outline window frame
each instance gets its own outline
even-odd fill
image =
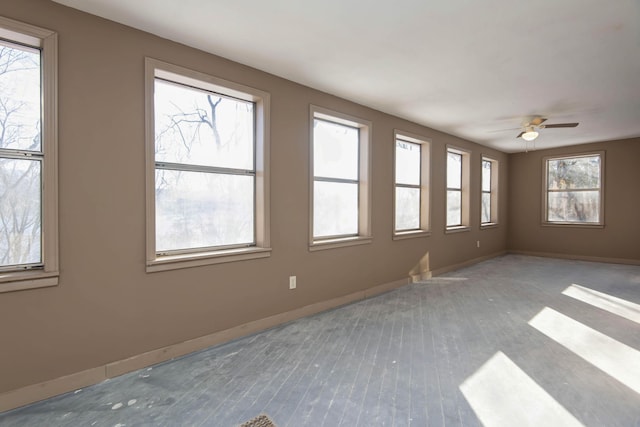
[[[481,158],[480,202],[480,228],[489,228],[497,226],[499,221],[498,212],[498,197],[499,175],[499,161],[488,156],[483,155]],[[483,194],[490,194],[490,221],[486,222],[482,222],[482,200]],[[491,167],[490,178],[490,190],[485,192],[483,182],[484,176],[483,172],[484,162],[490,162]]]
[[[431,235],[430,213],[431,199],[430,183],[431,171],[430,158],[431,160],[431,139],[418,135],[400,130],[394,128],[393,149],[393,202],[392,206],[393,210],[393,226],[393,239],[397,240],[429,236]],[[417,186],[408,186],[404,184],[398,184],[396,181],[396,145],[398,141],[402,141],[420,145],[420,184]],[[419,228],[411,230],[396,230],[396,189],[400,187],[420,188],[420,199]]]
[[[445,233],[450,233],[470,231],[470,162],[471,152],[455,146],[447,145],[445,153],[445,201],[444,205],[445,209]],[[448,191],[455,191],[461,192],[461,223],[454,225],[447,225],[447,219],[448,210],[447,201],[447,197]],[[448,155],[450,152],[461,156],[461,173],[460,188],[449,187],[448,178]]]
[[[37,157],[41,159],[41,241],[41,262],[27,267],[19,266],[0,270],[0,293],[58,285],[59,273],[58,224],[58,119],[57,104],[58,90],[57,86],[58,52],[58,36],[56,32],[0,16],[0,37],[9,43],[39,50],[41,54],[40,70],[41,74],[41,153]],[[8,155],[10,149],[3,152]]]
[[[271,253],[269,218],[270,209],[269,186],[269,144],[270,94],[263,91],[193,70],[150,58],[145,58],[145,69],[146,169],[146,272],[153,272],[269,257]],[[156,251],[156,214],[155,175],[157,163],[155,157],[155,115],[154,92],[156,77],[177,84],[218,93],[225,96],[254,103],[254,126],[255,131],[254,152],[254,245],[238,245],[200,248],[191,248],[184,250]],[[203,167],[209,171],[232,168]],[[188,167],[179,170],[203,169],[198,167]]]
[[[543,226],[556,227],[581,228],[603,228],[605,225],[604,217],[605,213],[604,207],[605,201],[605,151],[601,150],[572,154],[547,156],[543,157],[542,162],[543,177],[542,182],[542,210],[541,217]],[[549,191],[548,172],[549,161],[554,160],[591,157],[600,156],[600,186],[597,190],[599,193],[599,220],[597,223],[569,221],[549,221],[548,216],[548,203]],[[577,191],[593,191],[596,189],[577,189]],[[565,192],[568,190],[557,190],[552,192]]]
[[[309,124],[310,139],[309,166],[310,177],[309,182],[309,251],[322,250],[369,243],[372,241],[371,228],[371,162],[370,158],[371,146],[372,122],[367,120],[314,105],[310,105]],[[316,179],[314,172],[314,123],[316,119],[323,120],[346,126],[357,128],[359,137],[358,152],[358,232],[354,235],[335,236],[316,238],[314,234],[314,186]]]

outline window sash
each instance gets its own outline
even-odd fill
[[[481,176],[482,180],[481,184],[483,192],[491,192],[492,184],[493,166],[491,161],[482,159],[482,174]]]
[[[161,191],[181,194],[177,199],[167,198],[156,193],[156,253],[160,256],[234,248],[239,248],[255,246],[255,179],[252,175],[240,174],[228,174],[206,171],[184,171],[172,169],[157,169],[171,172],[168,180],[174,183]],[[205,191],[205,194],[197,194],[200,188],[225,185],[221,191]],[[171,230],[183,229],[178,236],[172,235]],[[234,205],[240,204],[241,210],[233,209]],[[183,214],[176,218],[176,211]],[[245,226],[250,221],[250,230]],[[179,180],[183,183],[175,182]]]
[[[313,231],[314,239],[318,241],[357,236],[359,227],[358,225],[360,197],[359,181],[348,180],[326,179],[314,179],[313,198],[314,196],[313,211],[314,220],[313,225]],[[334,200],[342,198],[338,206],[328,206],[320,203],[319,199],[324,196],[333,197]],[[348,194],[349,190],[353,190],[355,185],[355,199],[353,194]],[[352,214],[346,217],[343,207]],[[330,226],[320,219],[329,220]],[[325,188],[322,192],[320,186]],[[341,192],[335,193],[339,188]],[[321,212],[324,208],[328,211]],[[348,210],[355,210],[355,212],[350,212]]]
[[[464,166],[463,161],[463,155],[454,151],[448,150],[447,153],[447,167],[448,165],[447,174],[447,190],[461,190],[463,182],[462,177],[463,179],[463,170]],[[449,169],[452,166],[450,157],[448,157],[452,155],[459,158],[459,162],[455,163],[460,165],[460,169],[459,173],[454,176],[455,180],[459,182],[459,185],[452,184],[450,178],[452,178],[452,175]]]
[[[463,225],[462,220],[463,202],[463,194],[462,190],[458,189],[447,189],[447,227],[457,227]],[[452,198],[455,198],[459,206],[457,206],[455,210],[451,210],[454,206],[450,203],[453,202]],[[455,218],[450,221],[450,215]]]
[[[421,229],[422,209],[422,188],[420,185],[396,184],[394,193],[396,210],[394,228],[396,233],[399,232],[404,232],[420,230]],[[413,221],[417,223],[415,227],[398,227],[400,218],[398,210],[399,206],[398,199],[398,189],[408,189],[417,190],[418,197],[415,203],[417,203],[417,213],[416,211],[417,218],[412,218]]]
[[[17,188],[13,195],[9,188],[3,191],[4,200],[0,200],[0,212],[4,213],[8,206],[3,206],[3,202],[11,206],[12,214],[16,214],[21,217],[20,224],[6,224],[14,227],[20,225],[27,228],[22,230],[16,241],[12,237],[12,229],[5,230],[8,234],[5,241],[7,245],[16,245],[20,248],[26,246],[21,253],[15,253],[10,247],[0,256],[7,257],[6,263],[0,265],[0,271],[31,270],[44,268],[43,251],[43,205],[42,200],[44,193],[42,174],[44,157],[40,156],[0,155],[0,170],[5,163],[14,163],[14,168],[19,164],[24,164],[23,175],[12,183],[37,188]],[[36,178],[35,182],[29,180],[26,176],[33,165],[38,169],[34,174]],[[37,201],[29,200],[28,196],[37,190]],[[36,237],[22,236],[23,233],[32,234],[34,230],[38,233]],[[33,226],[24,225],[25,221],[29,222],[29,217],[35,221]],[[24,206],[24,212],[15,212],[20,206]],[[26,199],[23,203],[17,203],[17,198]],[[36,252],[30,250],[34,244]],[[15,257],[21,258],[20,263]],[[28,206],[35,202],[35,206]],[[10,183],[14,180],[9,177]]]
[[[314,165],[313,169],[314,173],[314,179],[324,178],[331,180],[346,180],[343,182],[358,182],[360,174],[360,129],[356,127],[322,118],[314,118],[314,137],[313,141],[314,159]],[[326,142],[317,137],[315,125],[317,123],[322,123],[337,127],[341,127],[351,131],[355,131],[356,144],[355,147],[355,165],[349,165],[350,171],[344,176],[340,171],[336,176],[324,175],[317,173],[317,169],[320,169],[320,167],[316,149]]]
[[[561,190],[582,189],[600,189],[602,185],[602,157],[599,153],[594,155],[575,156],[563,157],[555,157],[546,159],[546,185],[547,191]],[[599,186],[595,187],[588,187],[584,186],[572,188],[552,188],[551,186],[552,182],[551,177],[551,172],[550,163],[555,162],[567,161],[572,160],[579,160],[598,159],[598,169],[597,178]]]
[[[187,169],[165,168],[159,167],[155,170],[171,170],[181,172],[192,172],[213,174],[235,176],[248,176],[252,177],[252,219],[252,238],[250,242],[244,242],[235,244],[201,245],[186,248],[168,249],[158,250],[156,242],[156,252],[157,257],[205,252],[212,251],[219,251],[228,249],[253,247],[257,246],[256,239],[256,222],[257,218],[256,211],[256,186],[255,173],[245,173],[246,171],[226,173],[220,171],[206,170],[202,170],[208,168],[197,168],[200,170],[194,170],[193,168]],[[156,222],[157,220],[157,195],[156,197]],[[156,224],[156,233],[158,232]]]
[[[398,186],[399,184],[406,185],[415,185],[420,186],[422,179],[422,148],[423,150],[422,144],[417,143],[413,142],[407,141],[401,138],[396,138],[395,150],[396,154],[395,159],[395,182]],[[402,174],[400,171],[405,165],[400,165],[400,160],[398,155],[400,151],[398,144],[404,144],[416,147],[418,163],[417,166],[417,171],[414,171],[414,183],[410,182],[407,180],[403,180],[404,177],[398,176]]]
[[[493,205],[492,198],[492,193],[489,191],[483,191],[481,195],[482,199],[481,200],[481,224],[489,224],[493,222],[492,213]]]
[[[594,200],[596,207],[591,213],[596,216],[591,220],[587,218],[583,219],[551,219],[551,214],[549,210],[547,210],[548,214],[547,220],[552,223],[584,224],[600,224],[600,202],[601,204],[600,192],[596,190],[590,191],[582,191],[571,191],[549,192],[547,198],[547,203],[550,208],[552,207],[559,208],[563,206],[557,206],[555,199],[552,203],[553,196],[560,196],[561,199],[563,194],[568,199],[574,197],[574,195],[583,195],[587,196],[595,194]],[[572,210],[562,213],[570,216],[574,213],[579,216],[581,214],[576,210]],[[586,200],[580,200],[580,205],[583,202],[590,202],[587,198]]]
[[[156,129],[155,154],[156,163],[167,163],[217,167],[225,169],[240,169],[253,170],[256,166],[256,106],[254,102],[198,87],[193,84],[180,83],[161,77],[154,77],[154,117]],[[192,145],[186,152],[182,146],[169,139],[164,145],[158,139],[158,115],[167,114],[167,109],[171,109],[184,116],[176,123],[175,121],[162,132],[174,132],[177,127],[180,138],[188,139]],[[201,140],[200,126],[204,123],[203,117],[208,118],[206,108],[214,108],[209,98],[209,105],[200,105],[197,100],[204,102],[202,97],[210,95],[220,99],[215,103],[216,127],[215,134]],[[237,136],[227,142],[230,142],[227,152],[220,150],[215,140],[230,136],[225,122],[217,126],[222,120],[221,115],[229,114],[229,108],[236,107],[235,117],[230,117],[236,127],[231,134]],[[250,106],[251,114],[238,114],[237,107],[244,104]],[[184,111],[185,99],[196,105],[192,111]],[[158,155],[159,144],[165,148],[165,153]],[[175,155],[183,155],[183,159],[176,159]],[[242,127],[250,124],[250,130]],[[213,123],[213,116],[208,120]],[[237,166],[251,166],[243,168]]]

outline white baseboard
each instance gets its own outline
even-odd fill
[[[361,291],[306,306],[258,320],[250,322],[225,330],[187,341],[171,345],[83,371],[0,394],[0,412],[13,409],[58,395],[80,389],[126,373],[166,361],[225,342],[262,331],[293,320],[318,313],[350,303],[384,293],[408,284],[411,281],[407,278],[383,284]]]

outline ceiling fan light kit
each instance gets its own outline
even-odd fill
[[[538,132],[534,130],[533,126],[531,126],[526,128],[526,131],[521,134],[521,138],[525,140],[526,141],[532,141],[536,139],[539,135],[539,133]]]
[[[545,124],[541,124],[546,121],[546,118],[536,117],[524,125],[524,130],[516,138],[521,138],[527,141],[533,141],[539,136],[539,132],[535,129],[557,128],[561,128],[576,127],[580,123],[564,123],[544,125]]]

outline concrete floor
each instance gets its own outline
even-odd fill
[[[510,255],[500,257],[376,297],[291,323],[144,370],[134,372],[76,392],[1,414],[0,426],[236,426],[264,412],[279,426],[520,426],[640,426],[640,267]]]

